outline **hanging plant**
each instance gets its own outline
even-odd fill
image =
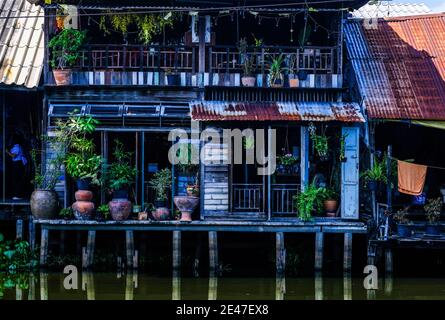
[[[323,131],[321,135],[317,135],[315,126],[314,126],[312,122],[309,127],[310,137],[312,141],[314,149],[317,155],[322,159],[326,159],[328,155],[329,146],[328,143],[328,138]]]

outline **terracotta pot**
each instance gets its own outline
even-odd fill
[[[177,207],[181,212],[181,221],[192,221],[191,215],[197,206],[199,202],[199,198],[198,197],[190,196],[175,196],[174,198],[174,202]]]
[[[79,190],[75,192],[75,199],[78,201],[91,201],[93,198],[93,194],[91,191],[87,190]]]
[[[289,79],[289,85],[291,88],[295,88],[299,87],[299,79]]]
[[[256,83],[256,78],[252,76],[243,76],[241,79],[242,85],[246,87],[254,87]]]
[[[77,220],[93,220],[95,207],[94,203],[90,201],[77,201],[73,203],[72,208],[74,212],[74,215]]]
[[[338,206],[338,202],[337,200],[329,199],[324,201],[324,208],[327,213],[333,213],[335,214],[337,210]]]
[[[53,72],[54,78],[57,86],[58,85],[70,85],[71,83],[71,79],[70,74],[71,76],[71,70],[69,69],[59,70],[61,69],[54,69]]]
[[[126,220],[129,216],[132,208],[132,205],[130,201],[126,199],[112,199],[108,204],[110,211],[111,216],[113,220],[118,221]]]
[[[164,207],[159,207],[154,211],[153,210],[152,215],[153,219],[158,220],[156,221],[169,220],[170,218],[170,211],[168,208]]]
[[[57,217],[59,204],[58,197],[57,193],[53,190],[36,190],[31,194],[30,205],[32,214],[35,219],[53,219]]]

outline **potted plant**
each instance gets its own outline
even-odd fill
[[[289,87],[294,88],[300,87],[299,86],[299,77],[297,76],[298,64],[297,66],[298,61],[296,53],[289,56]]]
[[[379,160],[375,158],[373,166],[362,173],[361,176],[364,180],[369,190],[373,191],[377,191],[379,188],[379,184],[382,183],[386,184],[387,183],[387,179],[385,171],[386,171],[384,162]]]
[[[286,69],[283,64],[284,62],[284,56],[285,55],[281,54],[279,55],[271,58],[271,59],[270,63],[268,67],[269,71],[269,83],[271,87],[283,87],[283,81],[284,83],[283,74]]]
[[[57,85],[68,85],[71,83],[70,79],[71,69],[81,57],[81,53],[80,49],[84,43],[86,38],[85,32],[74,29],[63,29],[58,33],[49,41],[48,46],[51,50],[50,64],[53,69],[54,78]]]
[[[167,206],[168,192],[170,186],[172,182],[172,174],[170,169],[166,168],[155,173],[153,177],[149,182],[150,186],[154,189],[155,194],[155,198],[154,205],[156,209],[153,214],[153,217],[157,220],[165,220],[169,219],[170,215],[170,211]]]
[[[281,173],[293,173],[298,172],[298,161],[299,159],[295,156],[289,153],[285,153],[287,154],[277,156],[278,164],[278,171]]]
[[[441,224],[439,222],[440,220],[442,207],[443,203],[441,197],[439,197],[435,199],[428,199],[427,203],[424,207],[424,208],[428,222],[426,226],[425,233],[429,235],[440,235],[441,228]]]
[[[33,217],[37,219],[52,219],[57,217],[57,211],[59,207],[59,200],[55,188],[56,184],[62,173],[63,155],[56,152],[56,156],[52,159],[51,159],[43,172],[41,165],[37,159],[38,150],[32,150],[31,155],[32,161],[34,165],[34,180],[33,178],[34,190],[30,199],[30,206]]]
[[[65,220],[69,220],[73,218],[74,213],[73,209],[70,207],[66,207],[68,208],[62,208],[59,213],[59,217]]]
[[[109,205],[107,204],[103,204],[99,206],[96,211],[96,220],[99,221],[105,221],[109,219],[110,213]]]
[[[311,137],[312,144],[315,151],[318,156],[322,161],[326,161],[328,157],[328,153],[329,149],[328,141],[329,139],[324,132],[323,128],[322,127],[322,132],[321,134],[317,134],[315,126],[311,123],[309,127],[310,139]]]
[[[117,139],[114,141],[115,145],[113,153],[115,161],[108,166],[106,166],[105,173],[105,180],[108,181],[108,188],[113,194],[113,199],[108,203],[112,219],[117,221],[126,220],[130,214],[132,208],[131,203],[128,199],[128,190],[130,186],[134,181],[136,176],[137,170],[134,166],[131,165],[132,153],[124,150],[123,143]]]
[[[246,38],[242,38],[239,43],[239,50],[241,58],[241,62],[243,70],[243,75],[241,78],[242,85],[248,87],[254,87],[256,83],[256,79],[253,75],[254,69],[254,55],[253,55],[249,57],[248,52],[247,53],[248,46]]]
[[[176,72],[176,69],[174,70],[167,68],[165,72],[167,79],[167,84],[173,86],[177,86],[181,85],[181,81],[180,74]]]
[[[293,196],[294,205],[297,209],[299,218],[304,221],[308,221],[312,219],[312,214],[320,212],[323,205],[323,199],[322,195],[323,191],[323,188],[317,188],[314,184],[310,184],[305,190]]]
[[[397,235],[400,237],[410,237],[412,234],[412,226],[411,228],[412,223],[407,217],[408,211],[407,213],[407,209],[402,209],[400,210],[399,210],[393,215],[393,219],[396,223],[397,227]]]
[[[334,217],[337,215],[338,203],[339,196],[338,192],[337,192],[330,188],[321,188],[320,193],[321,198],[322,196],[323,206],[327,216],[330,217]]]

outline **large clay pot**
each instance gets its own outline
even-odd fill
[[[170,210],[166,207],[158,207],[152,212],[152,216],[155,220],[160,221],[165,220],[169,220],[170,218]]]
[[[70,85],[71,83],[71,70],[67,69],[62,70],[58,69],[54,69],[53,72],[55,82],[57,86],[66,85]]]
[[[110,210],[110,213],[113,220],[118,221],[126,220],[129,216],[132,208],[131,200],[130,202],[128,199],[121,198],[117,198],[111,200],[108,205]]]
[[[87,190],[79,190],[75,192],[75,199],[78,201],[91,201],[93,197],[93,193],[91,191]]]
[[[324,201],[324,208],[328,216],[333,217],[335,217],[338,206],[338,202],[337,200],[329,199]]]
[[[77,201],[73,203],[72,208],[74,212],[74,215],[77,220],[93,220],[94,216],[95,206],[93,202],[89,201]]]
[[[35,219],[53,219],[57,217],[59,204],[58,197],[57,193],[53,190],[36,190],[31,194],[30,205],[32,214]]]
[[[181,212],[181,221],[192,221],[191,215],[197,206],[199,202],[199,198],[198,197],[190,196],[175,196],[174,198],[174,202],[175,204]]]
[[[256,83],[256,78],[251,76],[243,76],[241,79],[242,85],[246,87],[254,87]]]

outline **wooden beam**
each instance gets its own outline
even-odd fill
[[[285,248],[284,233],[282,232],[276,232],[276,273],[277,277],[281,276],[285,274],[285,267],[286,261],[285,263],[286,257]]]
[[[317,232],[315,235],[315,271],[321,271],[323,267],[323,259],[324,239],[324,234],[321,232]]]
[[[217,273],[219,272],[218,251],[217,232],[215,231],[209,231],[209,268],[211,273]]]
[[[41,238],[40,257],[40,264],[41,266],[45,266],[47,263],[48,246],[49,238],[49,230],[46,228],[42,226],[41,231]]]
[[[179,271],[181,267],[181,231],[173,231],[173,250],[172,254],[173,260],[173,270],[175,271]]]
[[[344,252],[343,267],[345,272],[349,272],[351,271],[352,261],[352,233],[345,233],[344,236]]]

